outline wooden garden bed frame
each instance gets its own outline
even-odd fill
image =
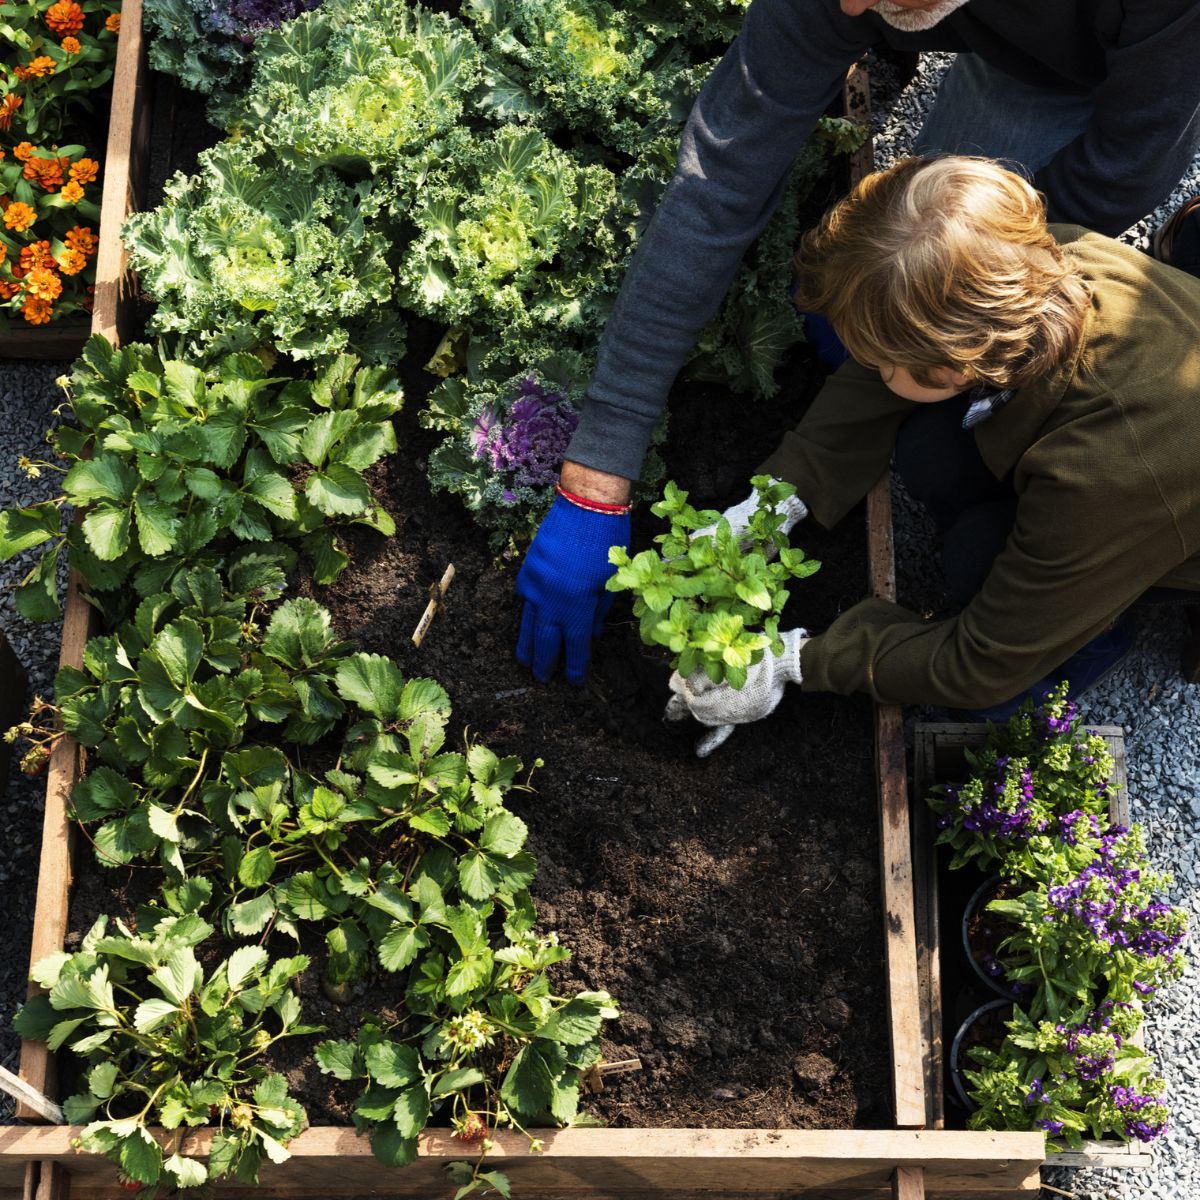
[[[96,288],[92,316],[67,317],[43,327],[15,326],[0,332],[0,359],[28,358],[44,360],[74,360],[92,331],[114,336],[128,306],[123,301],[134,283],[125,270],[125,252],[119,236],[121,223],[135,207],[134,198],[141,194],[142,176],[145,167],[149,111],[143,96],[147,73],[144,39],[141,26],[142,0],[125,0],[113,78],[109,125],[103,171]]]
[[[917,879],[916,914],[924,1048],[923,1059],[926,1069],[925,1090],[929,1108],[926,1121],[931,1128],[943,1128],[945,1080],[943,1008],[940,972],[941,955],[937,874],[934,850],[935,835],[931,812],[923,800],[935,783],[960,781],[966,772],[965,749],[977,749],[985,743],[987,726],[982,723],[917,723],[914,734],[913,792],[913,859]],[[1113,1140],[1086,1140],[1081,1150],[1052,1153],[1045,1162],[1052,1166],[1145,1170],[1154,1164],[1151,1147],[1138,1141],[1124,1142]],[[1114,759],[1114,785],[1111,789],[1109,818],[1113,824],[1130,825],[1130,814],[1123,732],[1120,726],[1103,725],[1091,727],[1104,738]],[[1143,1045],[1140,1029],[1133,1042]]]
[[[1037,1192],[1044,1145],[1041,1134],[948,1131],[931,1127],[926,1013],[918,968],[912,854],[900,709],[877,705],[875,716],[880,814],[882,884],[895,1128],[875,1130],[585,1129],[539,1131],[545,1150],[530,1156],[524,1136],[501,1132],[488,1159],[509,1174],[519,1200],[680,1200],[701,1196],[779,1198],[812,1192],[824,1197],[892,1197],[897,1200],[1008,1200]],[[311,1127],[292,1141],[288,1163],[264,1167],[260,1189],[221,1183],[213,1189],[218,1196],[428,1197],[448,1194],[442,1165],[470,1155],[443,1130],[430,1130],[421,1137],[418,1162],[397,1171],[375,1161],[367,1142],[347,1127]],[[115,81],[93,329],[118,342],[132,290],[118,233],[123,216],[134,205],[146,140],[140,0],[126,0]],[[71,1150],[79,1128],[26,1124],[0,1127],[0,1200],[96,1200],[114,1195],[115,1168],[107,1160]],[[83,751],[65,736],[55,749],[49,769],[31,962],[62,948],[67,925],[73,842],[68,799],[85,766]],[[885,474],[867,499],[867,525],[870,584],[875,596],[895,598],[889,481]],[[81,666],[91,610],[73,573],[65,603],[61,663]],[[39,1090],[55,1094],[55,1063],[45,1044],[25,1042],[20,1075]],[[868,95],[864,71],[854,70],[846,83],[847,111],[865,117]],[[203,1156],[211,1140],[211,1129],[187,1132],[182,1151]],[[853,173],[871,170],[870,146],[854,156]],[[36,1120],[28,1110],[18,1108],[19,1120]]]

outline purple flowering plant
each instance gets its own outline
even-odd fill
[[[1163,1084],[1149,1055],[1132,1041],[1142,1017],[1136,1005],[1108,1000],[1063,1021],[1033,1020],[1027,1013],[1015,1008],[1004,1042],[996,1049],[978,1045],[969,1051],[977,1069],[964,1071],[976,1109],[967,1120],[971,1129],[1042,1130],[1047,1136],[1051,1149],[1078,1148],[1083,1138],[1113,1136],[1125,1140],[1154,1141],[1165,1129],[1169,1113],[1161,1100]]]
[[[444,431],[447,436],[428,458],[428,474],[432,487],[457,494],[479,524],[490,532],[493,550],[504,551],[531,537],[554,498],[554,488],[569,442],[578,424],[582,389],[553,382],[537,370],[529,370],[502,382],[468,383],[457,377],[447,378],[435,391],[421,419],[424,425]]]
[[[972,771],[966,782],[938,784],[927,799],[938,816],[938,843],[953,847],[952,870],[972,862],[987,869],[1028,847],[1033,856],[1072,822],[1104,818],[1108,813],[1110,780],[1114,764],[1103,738],[1082,728],[1074,703],[1067,698],[1065,682],[1038,704],[1027,700],[1013,717],[1003,724],[989,726],[986,745],[978,752],[964,751]]]

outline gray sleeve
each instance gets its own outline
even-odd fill
[[[740,33],[703,88],[684,129],[675,174],[634,255],[604,333],[580,423],[566,455],[571,461],[632,479],[638,476],[653,427],[664,406],[671,384],[703,328],[717,310],[746,249],[767,223],[779,200],[790,167],[822,112],[838,93],[844,74],[878,36],[868,21],[843,15],[837,0],[753,0]]]
[[[1088,126],[1036,173],[1035,183],[1047,195],[1050,221],[1077,223],[1108,236],[1117,236],[1159,205],[1181,179],[1200,143],[1200,74],[1196,55],[1200,44],[1200,4],[1193,0],[1127,0],[1120,34],[1108,52],[1106,79],[1093,91],[1094,114]]]

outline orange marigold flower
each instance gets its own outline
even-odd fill
[[[76,0],[57,0],[44,15],[45,22],[52,31],[60,35],[73,35],[79,32],[84,24],[84,12]]]
[[[33,155],[35,148],[29,141],[23,141],[14,148],[13,153],[15,158],[23,162]]]
[[[0,264],[3,264],[7,256],[7,244],[0,240]]]
[[[62,39],[61,47],[67,54],[76,55],[81,53],[81,44],[78,39],[72,36],[67,36]]]
[[[0,300],[7,301],[12,299],[20,290],[20,284],[15,282],[0,281]]]
[[[46,268],[53,267],[54,261],[49,240],[42,240],[21,248],[19,256],[19,267],[27,271],[34,268]]]
[[[52,303],[33,296],[27,296],[23,309],[23,315],[26,321],[35,325],[48,323],[51,319],[52,309]]]
[[[72,181],[63,187],[60,193],[63,199],[73,204],[77,204],[84,196],[84,189],[77,181]]]
[[[8,206],[4,214],[4,224],[6,228],[16,232],[23,232],[31,226],[36,219],[36,214],[33,208],[23,202],[15,201]]]
[[[64,239],[67,246],[80,252],[89,258],[98,251],[98,240],[94,231],[88,227],[76,226],[67,232]]]
[[[98,162],[87,157],[83,157],[69,167],[69,175],[72,180],[82,184],[90,183],[97,178],[99,170]]]
[[[10,93],[0,101],[0,131],[6,132],[10,129],[14,115],[23,102],[23,97]]]
[[[66,248],[58,262],[59,269],[63,275],[72,276],[79,274],[86,267],[87,261],[86,256],[81,252],[71,248]]]
[[[48,56],[43,55],[33,58],[26,68],[27,75],[31,76],[44,77],[53,74],[56,68],[55,60]]]
[[[119,34],[120,28],[120,13],[113,13],[106,19],[105,28],[114,35]]]
[[[19,81],[24,82],[30,77],[30,71],[25,67],[19,65],[13,68],[14,73]]]
[[[38,267],[29,271],[25,281],[27,294],[46,301],[53,301],[61,295],[63,285],[61,280],[55,271],[48,267]]]

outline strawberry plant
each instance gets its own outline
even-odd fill
[[[631,557],[623,547],[612,547],[609,558],[617,569],[607,584],[608,591],[633,591],[635,616],[639,617],[641,637],[646,644],[666,646],[672,653],[672,665],[685,676],[702,669],[714,683],[728,682],[737,689],[745,684],[748,667],[760,661],[768,649],[779,655],[784,647],[778,633],[780,615],[788,597],[786,582],[811,576],[821,565],[790,545],[781,530],[785,518],[776,505],[796,490],[790,485],[757,475],[751,481],[758,495],[758,506],[739,541],[719,512],[695,509],[687,503],[687,494],[669,481],[662,497],[650,510],[670,522],[669,530],[654,539],[662,551],[646,550]]]
[[[75,953],[58,952],[36,963],[31,976],[49,992],[27,1001],[13,1024],[20,1036],[71,1050],[84,1061],[86,1089],[65,1099],[67,1121],[84,1125],[78,1146],[118,1163],[125,1179],[136,1183],[191,1188],[227,1175],[255,1183],[264,1158],[277,1163],[288,1159],[287,1142],[300,1131],[306,1120],[302,1107],[288,1095],[286,1080],[263,1067],[261,1057],[280,1039],[317,1033],[320,1027],[304,1025],[292,982],[309,964],[305,955],[273,960],[260,945],[242,945],[207,972],[194,949],[214,931],[194,913],[178,912],[164,916],[143,936],[118,922],[110,933],[108,917],[100,917]],[[153,1125],[177,1132],[211,1123],[217,1125],[207,1168],[199,1160],[164,1150],[149,1131]]]
[[[335,357],[311,381],[269,377],[261,360],[250,354],[230,354],[207,373],[186,362],[162,359],[148,346],[133,343],[117,351],[99,334],[91,338],[70,377],[69,404],[80,426],[57,425],[48,436],[57,458],[25,464],[30,473],[63,472],[63,495],[33,506],[0,513],[0,560],[49,542],[39,561],[17,590],[18,609],[33,620],[58,616],[57,560],[64,547],[100,603],[124,607],[129,590],[146,597],[166,590],[177,571],[216,555],[222,542],[269,542],[278,537],[299,539],[313,560],[315,580],[329,583],[348,562],[330,525],[356,522],[389,534],[395,524],[373,500],[362,471],[397,447],[391,419],[404,401],[397,381],[378,368],[358,371],[352,356]],[[64,522],[66,505],[86,508],[82,523]],[[307,474],[302,484],[294,476],[298,467]]]

